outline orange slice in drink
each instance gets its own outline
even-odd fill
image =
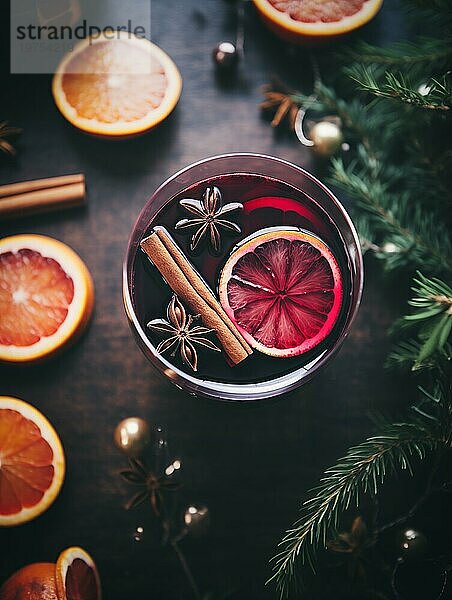
[[[56,569],[56,581],[58,596],[58,600],[101,600],[101,589],[99,575],[95,563],[89,554],[81,548],[77,547],[71,547],[62,552],[57,560]]]
[[[381,7],[383,0],[252,0],[266,25],[286,41],[303,42],[324,39],[348,33],[370,21],[376,14]]]
[[[336,323],[342,306],[343,287],[341,273],[336,259],[329,248],[317,236],[301,230],[278,230],[267,231],[244,240],[231,254],[224,267],[220,277],[219,290],[221,304],[250,345],[263,353],[282,358],[300,355],[312,349],[326,338]]]
[[[142,133],[154,127],[166,118],[175,107],[181,94],[182,80],[178,69],[170,57],[160,48],[146,39],[137,37],[122,31],[115,39],[108,40],[102,37],[86,39],[79,43],[62,61],[54,75],[52,89],[55,102],[65,118],[79,129],[87,132],[104,136],[119,137]]]
[[[59,437],[49,421],[34,407],[16,398],[0,396],[0,526],[9,526],[21,524],[34,518],[41,514],[53,503],[61,488],[65,473],[65,457]]]
[[[66,245],[52,238],[31,234],[14,236],[0,239],[0,361],[13,362],[28,362],[43,358],[55,352],[64,346],[84,329],[92,312],[94,301],[94,290],[92,280],[87,267],[76,253]]]

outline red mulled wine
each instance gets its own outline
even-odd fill
[[[262,168],[254,172],[235,168],[233,172],[206,173],[196,165],[176,176],[170,182],[180,179],[165,198],[165,185],[160,188],[141,216],[133,234],[126,263],[125,296],[126,308],[143,350],[161,370],[177,383],[197,393],[216,397],[241,399],[271,396],[301,384],[340,344],[356,309],[361,291],[361,259],[354,229],[344,231],[344,224],[336,222],[345,212],[328,190],[298,168],[268,157],[254,157]],[[185,292],[177,278],[173,283],[173,269],[162,276],[168,266],[153,259],[154,248],[146,254],[139,244],[158,230],[176,248],[177,256],[187,260],[227,314],[244,344],[249,345],[249,356],[235,365],[202,317],[196,320],[189,296],[187,306],[183,297]],[[304,182],[293,177],[281,178],[286,169],[300,171],[307,178]],[[176,330],[188,320],[196,335],[192,340],[189,334]],[[211,160],[241,162],[239,154]],[[196,181],[182,175],[191,171],[196,170]],[[332,210],[322,195],[335,200]],[[268,161],[276,163],[276,170],[265,168]],[[182,271],[180,276],[186,284],[190,280]],[[352,227],[345,213],[344,223]]]

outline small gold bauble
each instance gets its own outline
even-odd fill
[[[117,426],[114,433],[114,440],[117,447],[129,457],[138,457],[143,451],[149,442],[150,440],[150,429],[148,424],[144,419],[137,417],[130,417],[121,421]]]
[[[314,144],[312,148],[315,154],[324,157],[331,157],[341,146],[343,139],[341,128],[335,123],[328,121],[320,121],[314,125],[310,131],[309,137]]]
[[[403,531],[402,531],[399,537],[399,547],[402,555],[406,560],[417,559],[422,557],[426,552],[428,548],[428,543],[427,539],[423,533],[413,529],[409,528]]]

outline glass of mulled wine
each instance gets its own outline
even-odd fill
[[[175,174],[159,187],[145,205],[132,231],[123,268],[123,293],[126,312],[138,344],[154,366],[178,387],[193,394],[225,400],[257,400],[276,396],[296,389],[312,378],[336,353],[347,335],[359,307],[363,283],[362,257],[356,231],[346,211],[329,189],[300,167],[275,157],[240,153],[207,158]]]

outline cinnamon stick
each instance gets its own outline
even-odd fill
[[[251,348],[238,330],[214,295],[211,289],[189,261],[165,228],[159,226],[154,229],[150,236],[142,240],[141,247],[151,261],[159,271],[170,287],[190,308],[193,312],[200,315],[205,325],[215,330],[217,336],[232,364],[237,364],[247,358],[252,352]]]
[[[0,198],[8,196],[11,196],[38,190],[46,189],[79,183],[84,183],[85,179],[83,174],[70,174],[72,175],[67,175],[20,182],[0,186]]]
[[[0,218],[10,218],[61,209],[69,208],[83,204],[85,200],[85,182],[83,174],[78,174],[47,179],[30,181],[0,186]]]
[[[175,241],[164,227],[158,226],[153,229],[157,235],[182,271],[186,274],[187,279],[195,291],[200,295],[205,295],[205,301],[215,312],[219,313],[220,317],[225,323],[236,335],[238,341],[249,354],[251,349],[249,345],[237,329],[205,281],[192,265]],[[207,289],[209,294],[204,294]]]

